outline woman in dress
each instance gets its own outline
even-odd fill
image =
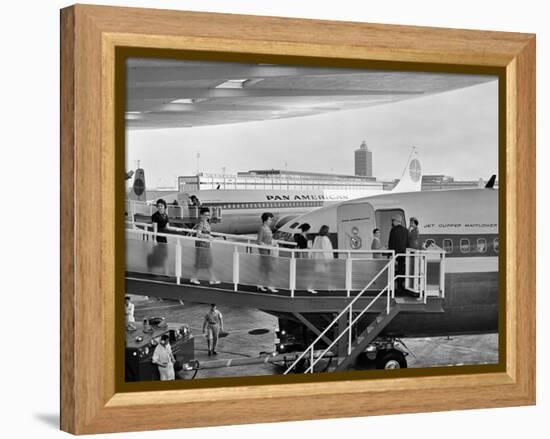
[[[147,257],[147,264],[149,269],[153,269],[156,267],[162,267],[162,272],[157,274],[168,274],[169,270],[167,266],[168,254],[167,237],[156,235],[156,242],[161,245],[156,245],[153,250]],[[166,211],[167,207],[167,203],[162,199],[158,199],[156,203],[157,210],[151,217],[152,223],[157,225],[157,233],[161,233],[164,234],[170,232],[175,232],[178,230],[170,226],[169,222],[169,218]]]
[[[262,284],[257,285],[259,291],[265,292],[268,291],[275,293],[279,291],[272,286],[271,274],[273,270],[273,263],[271,255],[271,250],[266,248],[259,248],[260,258],[260,276]],[[261,246],[274,246],[273,236],[271,228],[274,216],[271,212],[266,212],[261,215],[262,225],[258,232],[257,244]],[[268,285],[267,289],[262,285]]]
[[[210,285],[220,284],[220,281],[216,280],[212,272],[212,265],[213,261],[210,242],[213,238],[211,234],[211,227],[209,222],[210,214],[209,208],[205,207],[200,209],[200,221],[195,228],[197,232],[197,238],[203,239],[195,241],[195,261],[194,272],[190,282],[199,286],[198,274],[199,270],[207,270]]]
[[[158,199],[156,202],[157,211],[151,216],[151,222],[157,224],[157,233],[165,233],[171,229],[169,222],[169,218],[166,211],[167,209],[167,203],[162,199]],[[156,241],[160,243],[167,243],[167,239],[163,236],[157,236]]]
[[[315,238],[312,246],[312,250],[324,250],[322,251],[316,251],[312,252],[312,257],[317,260],[315,267],[315,271],[318,277],[326,278],[328,281],[328,276],[330,276],[329,269],[330,267],[328,261],[334,259],[333,246],[328,236],[329,234],[329,226],[323,225],[320,229],[318,234]],[[316,290],[312,289],[307,290],[312,294],[317,294]]]
[[[298,227],[302,232],[294,235],[294,239],[297,244],[297,249],[305,251],[298,252],[295,253],[297,258],[308,258],[308,253],[304,250],[307,250],[308,246],[308,240],[307,233],[311,227],[308,223],[304,223]]]

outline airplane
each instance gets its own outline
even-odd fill
[[[334,208],[336,213],[336,232],[333,238],[335,242],[334,248],[358,250],[371,248],[373,229],[380,228],[382,245],[388,243],[392,216],[400,216],[404,225],[407,218],[414,217],[419,220],[419,236],[423,248],[437,248],[445,251],[445,297],[442,303],[443,313],[399,313],[387,326],[366,350],[376,357],[377,368],[386,368],[391,361],[392,367],[406,367],[405,351],[396,340],[402,337],[429,337],[471,334],[494,333],[498,330],[498,264],[499,246],[498,223],[498,190],[489,185],[481,189],[459,189],[383,195],[341,203]],[[286,314],[279,314],[279,352],[292,346],[300,351],[306,348],[313,335],[306,336],[301,322]],[[326,318],[320,314],[307,316],[310,323],[320,328],[326,325]],[[435,283],[437,274],[428,270],[427,284]],[[377,349],[382,351],[376,356]]]
[[[420,191],[422,180],[422,169],[417,150],[413,148],[408,159],[399,183],[390,191],[379,189],[363,189],[359,190],[339,189],[272,190],[254,189],[235,190],[231,189],[211,189],[192,191],[184,193],[171,194],[163,198],[170,206],[176,200],[180,206],[189,204],[188,200],[194,196],[199,200],[201,206],[216,209],[221,208],[222,218],[220,222],[212,222],[212,231],[220,233],[233,234],[255,234],[261,225],[261,215],[265,212],[271,212],[274,216],[274,229],[276,230],[298,217],[310,211],[354,199],[388,193],[409,192]],[[144,169],[138,169],[135,176],[144,182]],[[134,183],[133,190],[144,188],[144,185]],[[139,199],[131,193],[128,199]],[[150,204],[157,200],[148,200]]]

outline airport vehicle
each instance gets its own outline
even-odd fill
[[[142,248],[152,248],[150,243],[126,241],[132,258],[128,260],[126,283],[129,294],[140,294],[224,305],[252,307],[271,313],[279,318],[279,339],[277,353],[300,351],[305,354],[323,349],[336,353],[342,360],[336,363],[337,370],[353,367],[364,354],[380,368],[406,367],[406,359],[397,339],[404,337],[438,336],[497,332],[498,322],[498,262],[499,246],[498,223],[498,189],[474,189],[388,194],[343,203],[338,206],[334,258],[323,261],[320,271],[317,259],[298,256],[300,250],[288,249],[276,256],[269,256],[278,270],[274,277],[274,286],[280,291],[276,294],[263,294],[254,288],[258,285],[259,259],[267,257],[257,254],[256,245],[215,240],[212,249],[215,276],[223,282],[219,287],[185,284],[184,274],[192,265],[193,237],[179,237],[168,243],[167,254],[173,251],[170,261],[183,261],[176,268],[158,269],[155,273],[176,278],[176,282],[152,277],[153,271],[144,266]],[[406,256],[406,274],[407,290],[420,297],[399,297],[395,290],[395,262],[397,257],[404,257],[387,250],[370,251],[371,230],[376,227],[382,231],[382,242],[386,242],[390,231],[390,218],[397,215],[404,219],[413,216],[419,219],[420,240],[426,250],[410,249]],[[144,232],[132,231],[129,235],[139,238]],[[307,250],[305,254],[313,255],[315,250]]]
[[[233,234],[245,234],[256,233],[261,224],[260,215],[265,212],[273,212],[275,229],[278,229],[298,217],[314,210],[326,208],[342,202],[360,198],[388,193],[411,192],[420,191],[422,179],[422,167],[416,151],[413,147],[399,182],[391,191],[379,189],[339,189],[336,184],[334,189],[305,189],[301,190],[227,189],[213,190],[209,189],[171,195],[164,198],[168,205],[168,213],[172,225],[182,226],[196,222],[199,212],[194,206],[188,207],[193,197],[203,206],[209,208],[213,214],[212,231]],[[126,210],[136,212],[135,220],[143,222],[150,220],[150,215],[154,212],[153,199],[143,204],[143,197],[139,198],[135,193],[136,188],[143,195],[145,178],[143,169],[137,169],[135,182],[139,176],[140,181],[134,184],[128,198],[136,201]],[[172,204],[177,200],[177,205]]]
[[[143,322],[135,322],[126,325],[125,342],[125,381],[128,382],[149,380],[159,380],[160,378],[157,366],[152,363],[152,359],[154,351],[162,335],[169,334],[169,342],[176,361],[175,369],[180,369],[180,366],[190,361],[194,358],[194,338],[191,334],[187,326],[179,324],[165,323],[163,318],[156,318],[150,318]]]

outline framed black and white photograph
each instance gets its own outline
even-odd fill
[[[128,57],[125,61],[126,265],[125,296],[125,376],[127,381],[155,381],[411,368],[499,364],[499,233],[498,146],[499,82],[498,75],[377,69]]]

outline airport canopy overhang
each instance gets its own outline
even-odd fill
[[[497,80],[495,76],[484,75],[393,71],[308,67],[262,64],[251,64],[216,62],[160,60],[132,58],[127,61],[126,101],[125,118],[128,129],[159,129],[196,127],[300,117],[339,111],[358,109],[432,95]]]

